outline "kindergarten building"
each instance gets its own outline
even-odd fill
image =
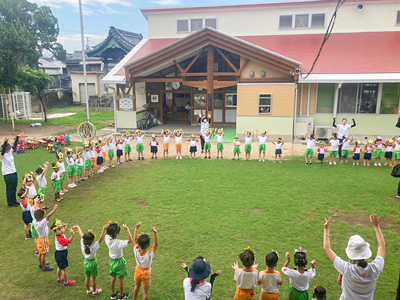
[[[328,137],[332,131],[332,118],[355,118],[358,126],[352,129],[352,134],[361,136],[388,135],[398,134],[396,123],[400,97],[400,0],[347,0],[338,10],[332,33],[322,50],[311,74],[307,76],[319,51],[338,0],[295,0],[264,3],[141,9],[142,13],[148,22],[148,38],[143,39],[103,79],[102,83],[117,84],[118,99],[117,126],[121,129],[135,129],[146,108],[161,123],[170,123],[171,119],[186,120],[187,104],[191,106],[191,118],[196,122],[198,114],[211,114],[214,126],[234,126],[237,132],[252,128],[266,128],[273,134],[289,139],[314,130],[321,137]]]

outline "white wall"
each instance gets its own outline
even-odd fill
[[[84,77],[83,73],[71,73],[71,85],[73,97],[73,102],[76,103],[81,103],[80,99],[79,90],[79,83],[84,83]],[[88,73],[87,76],[87,83],[94,83],[95,85],[97,95],[102,95],[104,92],[104,84],[100,83],[100,81],[103,77],[103,73]]]
[[[148,15],[148,20],[149,38],[181,38],[188,34],[177,33],[176,20],[181,19],[208,18],[217,18],[217,30],[234,36],[249,35],[274,35],[297,34],[318,34],[325,33],[328,23],[336,5],[337,1],[332,1],[323,6],[317,5],[306,7],[297,7],[294,5],[290,7],[253,9],[238,7],[234,10],[223,10],[212,8],[208,11],[199,11],[193,8],[193,12],[188,11],[182,12],[178,12],[152,13]],[[397,0],[397,4],[387,3],[396,1],[381,1],[375,4],[362,1],[358,3],[346,3],[340,8],[338,13],[334,31],[335,33],[344,32],[365,32],[388,31],[400,31],[400,26],[396,26],[396,21],[397,11],[400,10],[400,4]],[[307,14],[310,13],[325,13],[325,28],[294,29],[284,30],[279,30],[279,16],[293,14]],[[361,3],[365,6],[362,11],[357,11],[357,5]]]

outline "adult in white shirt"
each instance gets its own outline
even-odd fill
[[[336,117],[334,117],[333,120],[333,127],[337,128],[338,130],[337,135],[340,143],[342,143],[344,138],[349,136],[349,129],[352,128],[356,126],[355,119],[353,118],[352,117],[353,125],[347,125],[347,119],[345,118],[342,119],[342,124],[340,125],[336,125]],[[341,153],[342,147],[340,144],[339,149],[339,159],[341,159]]]
[[[14,162],[14,158],[13,153],[16,149],[20,134],[15,137],[14,145],[12,147],[9,143],[9,139],[7,138],[4,139],[4,142],[1,147],[0,161],[2,165],[1,171],[6,185],[6,195],[8,207],[18,207],[19,205],[16,200],[16,193],[18,182],[18,178],[17,173]]]
[[[372,300],[374,297],[374,292],[377,280],[384,267],[385,251],[385,242],[379,224],[379,218],[375,215],[371,215],[370,220],[375,231],[378,244],[377,256],[371,263],[367,263],[366,259],[370,258],[372,254],[369,243],[365,242],[359,235],[354,235],[350,237],[346,251],[347,256],[354,262],[349,263],[337,256],[330,246],[330,237],[329,230],[331,218],[325,219],[323,243],[324,250],[330,259],[334,264],[335,269],[340,273],[342,292],[340,300]]]

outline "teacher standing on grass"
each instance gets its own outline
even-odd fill
[[[347,119],[345,118],[342,119],[342,124],[340,125],[336,125],[336,117],[334,117],[333,120],[333,127],[337,128],[338,130],[337,134],[339,142],[342,143],[344,139],[344,138],[348,137],[349,133],[349,129],[355,127],[356,125],[354,117],[353,119],[352,117],[353,125],[347,125]],[[341,156],[342,145],[340,145],[338,151],[339,158],[340,160]]]
[[[17,172],[15,167],[13,153],[17,146],[18,140],[20,135],[17,135],[14,142],[14,145],[12,146],[8,143],[9,139],[5,138],[4,142],[1,147],[0,161],[2,165],[1,171],[6,185],[6,195],[8,207],[18,207],[19,205],[16,200],[16,192],[18,181]]]

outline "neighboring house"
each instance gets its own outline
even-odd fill
[[[199,114],[210,113],[216,126],[231,125],[240,133],[246,128],[269,129],[270,134],[288,138],[304,134],[306,130],[316,130],[329,138],[332,127],[332,118],[355,118],[358,126],[352,129],[353,135],[392,135],[397,134],[392,124],[396,122],[400,96],[400,3],[396,0],[368,0],[362,1],[348,0],[339,8],[333,31],[310,75],[306,77],[312,67],[337,4],[331,0],[295,0],[264,3],[141,9],[148,22],[149,38],[143,40],[103,79],[103,83],[114,83],[119,85],[119,94],[126,84],[130,86],[128,97],[122,98],[118,106],[117,123],[118,128],[136,128],[137,114],[146,105],[162,124],[170,117],[171,108],[176,105],[178,113],[183,112],[187,101],[191,103],[192,120]]]
[[[64,88],[68,88],[71,87],[71,83],[70,78],[67,73],[67,71],[66,64],[53,58],[47,58],[41,57],[43,58],[39,58],[38,65],[39,69],[43,70],[44,72],[54,78],[54,82],[51,84],[50,89]]]
[[[73,99],[74,104],[86,104],[84,77],[82,57],[82,51],[76,51],[72,54],[68,54],[66,62],[67,70],[70,75],[71,79],[71,83]],[[104,76],[102,59],[97,57],[88,57],[85,53],[86,64],[87,80],[88,96],[98,95],[102,95],[104,92],[104,84],[101,83],[101,80]]]

